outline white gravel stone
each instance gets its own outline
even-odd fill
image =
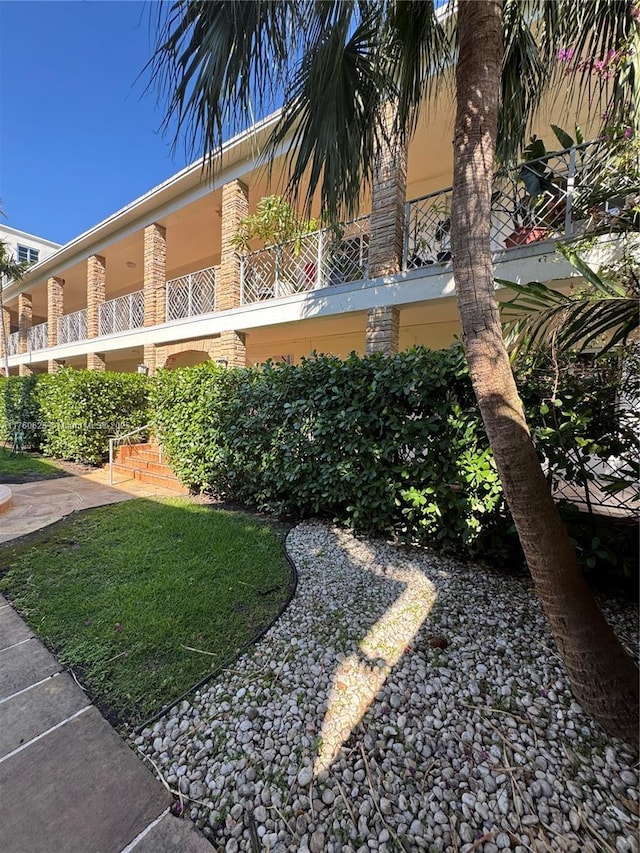
[[[136,746],[157,764],[170,786],[183,792],[187,815],[206,831],[215,849],[231,853],[253,853],[250,826],[254,825],[262,848],[277,853],[392,852],[399,836],[412,851],[464,851],[486,832],[491,834],[477,849],[487,853],[559,850],[571,853],[598,853],[586,820],[616,853],[638,853],[632,807],[638,800],[634,755],[620,742],[603,737],[573,698],[537,598],[527,578],[507,575],[420,551],[361,539],[321,523],[301,523],[288,535],[287,548],[300,576],[296,594],[285,612],[251,652],[135,739]],[[636,609],[604,600],[602,609],[633,652],[638,631]]]

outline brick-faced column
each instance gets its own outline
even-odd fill
[[[406,148],[393,138],[391,130],[394,115],[389,105],[384,113],[389,139],[384,141],[377,155],[372,184],[372,210],[370,219],[369,274],[371,278],[392,274],[400,271],[402,267],[404,243],[406,188],[407,156]]]
[[[87,338],[91,339],[99,336],[100,332],[99,323],[99,307],[105,302],[106,292],[106,261],[104,257],[99,255],[92,255],[87,260]],[[104,358],[97,353],[89,353],[87,357],[87,369],[94,370],[105,370]]]
[[[158,223],[153,223],[144,229],[143,287],[144,291],[144,326],[151,326],[166,322],[166,228]],[[144,363],[148,366],[150,375],[155,374],[157,363],[159,359],[155,345],[149,344],[144,346]]]
[[[224,360],[229,367],[240,367],[246,365],[246,352],[245,339],[243,334],[239,334],[233,330],[221,332],[220,338],[214,352],[214,358]]]
[[[241,270],[240,255],[231,242],[236,233],[240,220],[248,215],[248,187],[242,182],[237,179],[222,187],[221,259],[216,276],[216,311],[223,311],[240,306],[241,287],[240,276]]]
[[[388,356],[398,353],[399,329],[399,309],[394,306],[386,306],[370,309],[367,316],[366,337],[366,343],[365,350],[367,355],[377,352],[381,352]]]
[[[58,343],[58,321],[64,312],[64,279],[56,277],[50,277],[47,281],[47,299],[48,303],[47,314],[48,347],[55,347]],[[54,373],[62,366],[55,360],[48,360],[48,373]]]
[[[27,353],[29,348],[28,343],[28,333],[32,326],[32,298],[31,294],[21,293],[18,297],[19,330],[18,349],[19,353]],[[19,367],[19,376],[25,376],[31,375],[32,371],[28,365],[22,364]]]
[[[26,353],[28,350],[28,333],[32,325],[32,299],[31,294],[21,293],[18,297],[18,316],[19,328],[18,353]]]
[[[143,261],[144,277],[144,326],[150,326],[166,322],[166,229],[161,225],[154,223],[144,228],[144,257]]]

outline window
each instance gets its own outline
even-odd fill
[[[39,259],[39,250],[27,246],[17,245],[17,258],[19,263],[26,262],[31,263],[37,263]]]

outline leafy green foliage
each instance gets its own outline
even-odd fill
[[[99,464],[107,451],[109,437],[127,432],[148,423],[147,399],[149,379],[141,375],[92,371],[79,371],[68,368],[52,374],[23,377],[12,377],[0,383],[0,436],[8,441],[16,429],[22,429],[25,448],[42,450],[46,455],[91,464]]]
[[[300,217],[292,206],[284,199],[276,194],[262,198],[256,206],[256,212],[241,219],[236,233],[232,239],[232,244],[241,250],[247,251],[250,247],[251,240],[256,238],[266,245],[280,244],[290,240],[296,240],[298,251],[301,237],[315,230],[318,226],[315,219],[306,220]]]
[[[501,487],[476,407],[460,349],[436,352],[417,347],[390,358],[377,355],[361,358],[353,354],[344,361],[335,357],[314,355],[297,366],[269,363],[260,368],[225,370],[210,364],[160,374],[151,395],[155,428],[181,480],[193,486],[258,506],[262,510],[296,516],[326,515],[369,534],[394,534],[411,541],[427,541],[470,552],[494,524],[504,516]]]
[[[83,513],[35,535],[21,545],[8,544],[0,552],[0,568],[6,572],[0,584],[37,633],[55,648],[62,663],[75,669],[104,713],[114,722],[140,723],[213,669],[227,662],[274,617],[287,595],[290,573],[282,548],[282,533],[278,528],[242,514],[218,511],[180,498],[153,501],[133,500]]]
[[[41,414],[36,389],[39,377],[33,376],[0,378],[0,441],[12,442],[14,434],[21,432],[23,436],[23,446],[27,449],[39,450],[41,445]]]

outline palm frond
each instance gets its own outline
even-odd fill
[[[536,281],[523,285],[497,278],[497,283],[515,292],[516,298],[502,306],[503,327],[508,346],[512,353],[535,350],[551,340],[562,350],[582,350],[596,345],[601,355],[618,345],[626,342],[639,325],[638,303],[636,299],[627,295],[622,287],[616,282],[600,276],[572,252],[569,258],[574,266],[592,287],[577,294],[564,294]]]

